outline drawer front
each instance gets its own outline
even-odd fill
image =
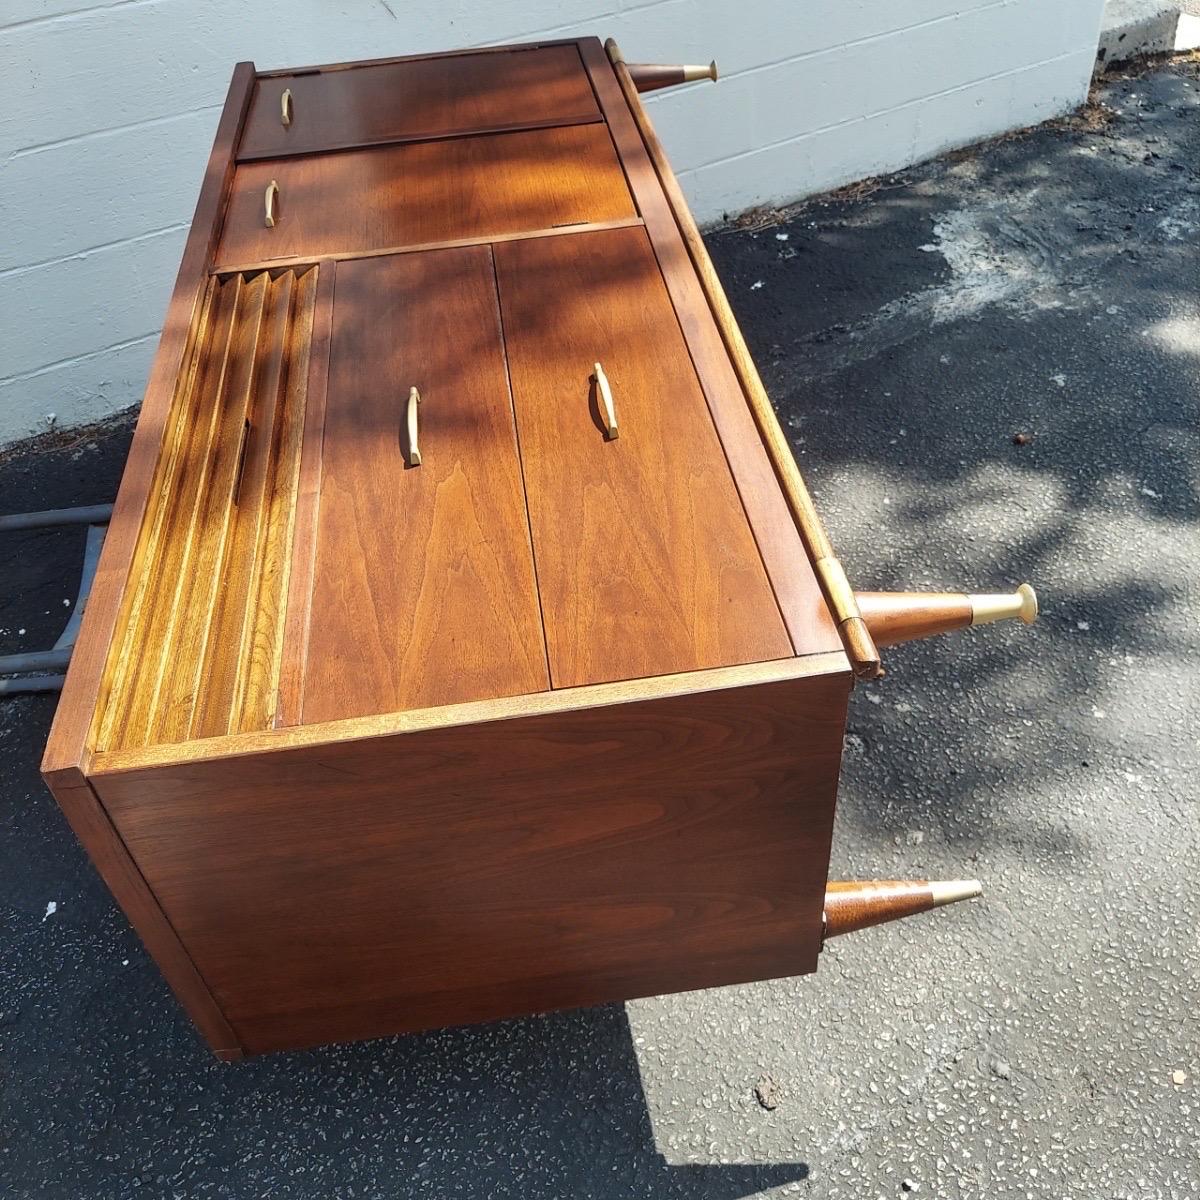
[[[307,658],[302,687],[302,720],[306,723],[542,691],[548,681],[509,389],[507,383],[489,248],[471,247],[344,262],[337,266]],[[419,388],[418,435],[421,465],[409,465],[407,413],[411,386]]]
[[[465,239],[476,239],[572,224],[635,217],[635,209],[605,125],[578,125],[560,128],[446,140],[246,164],[237,168],[222,234],[217,264],[227,266],[291,257],[309,258]],[[266,190],[273,180],[279,187],[273,206],[274,226],[266,225]]]
[[[793,651],[647,237],[642,229],[630,228],[569,236],[508,242],[494,248],[552,680],[558,688],[783,658]],[[619,430],[616,440],[606,439],[593,367],[598,361],[610,384]]]
[[[396,141],[428,139],[466,133],[598,121],[601,115],[574,44],[529,50],[445,56],[270,77],[258,81],[238,152],[239,161]],[[285,121],[284,91],[289,93]]]

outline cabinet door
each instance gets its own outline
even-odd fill
[[[639,227],[507,243],[494,249],[553,686],[566,687],[788,657],[793,651],[647,237]],[[592,373],[597,362],[609,382],[620,436],[606,438],[602,394]]]
[[[490,251],[484,246],[348,261],[337,266],[307,658],[303,677],[301,718],[305,723],[541,691],[548,679]],[[407,413],[412,386],[418,387],[418,465],[412,465]]]
[[[304,72],[259,79],[238,150],[239,160],[458,134],[600,120],[600,113],[574,44],[523,50],[450,55]],[[289,92],[285,121],[284,92]]]

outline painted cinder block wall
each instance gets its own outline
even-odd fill
[[[722,79],[648,97],[654,119],[701,223],[765,202],[781,202],[910,163],[951,147],[1056,115],[1083,101],[1092,69],[1103,0],[603,0],[92,0],[2,0],[0,15],[0,444],[59,425],[89,422],[139,402],[229,76],[236,60],[249,59],[266,68],[578,34],[616,37],[630,61],[718,61]]]

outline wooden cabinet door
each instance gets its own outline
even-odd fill
[[[548,678],[490,250],[481,246],[358,260],[337,264],[308,645],[302,685],[301,720],[307,723],[546,690]],[[418,432],[421,465],[409,465],[407,406],[411,386],[420,389]]]
[[[640,227],[496,244],[494,250],[552,680],[559,688],[782,658],[793,651],[648,239]],[[593,365],[599,361],[610,384],[620,436],[607,440]]]
[[[280,156],[393,141],[418,140],[458,134],[601,120],[599,110],[575,44],[521,50],[451,55],[279,75],[259,80],[238,151],[239,160]],[[285,124],[285,90],[288,94]]]

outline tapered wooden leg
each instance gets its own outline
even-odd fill
[[[1030,584],[1022,584],[1015,592],[1003,594],[929,593],[907,592],[859,592],[855,594],[860,613],[877,646],[885,646],[913,640],[968,626],[1015,618],[1031,624],[1036,618],[1038,610],[1036,594]]]
[[[932,881],[832,881],[827,884],[824,908],[824,938],[826,939],[924,912],[937,907],[976,897],[982,894],[982,885],[976,880]]]
[[[641,93],[707,78],[715,81],[718,77],[715,60],[706,65],[626,64],[637,92]]]

